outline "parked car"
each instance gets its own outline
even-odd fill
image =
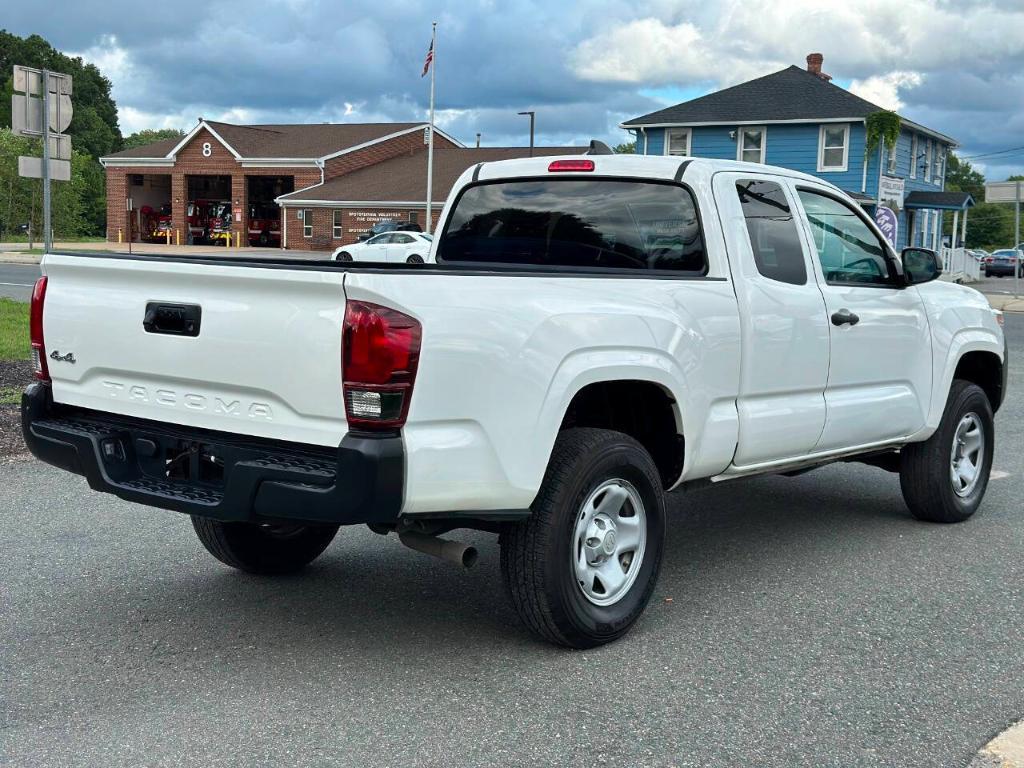
[[[983,265],[991,253],[983,249],[970,249],[966,252],[973,257],[978,262]]]
[[[416,222],[409,221],[403,222],[398,222],[391,220],[386,220],[375,223],[366,233],[360,234],[357,239],[360,241],[364,241],[384,232],[400,231],[423,232],[421,225]]]
[[[754,164],[661,156],[596,155],[480,163],[459,177],[444,210],[431,264],[420,265],[282,261],[259,263],[215,257],[47,254],[33,294],[30,327],[36,378],[21,400],[24,439],[37,458],[86,477],[90,487],[135,502],[190,514],[197,537],[214,557],[235,569],[268,575],[296,571],[323,553],[342,525],[363,524],[412,548],[466,565],[477,557],[472,547],[438,537],[461,527],[500,534],[500,568],[512,602],[526,626],[553,643],[586,649],[627,633],[653,596],[672,522],[666,515],[666,492],[719,485],[762,474],[794,475],[830,463],[856,461],[898,474],[909,512],[921,520],[950,523],[969,519],[981,506],[993,460],[995,413],[1006,396],[1007,366],[1001,314],[973,289],[940,280],[935,252],[911,247],[898,256],[859,204],[829,182],[790,170]],[[386,574],[370,580],[387,590]]]
[[[337,248],[331,257],[339,261],[368,261],[419,264],[426,262],[431,246],[432,235],[419,232],[394,231],[377,235],[367,241]]]
[[[1024,276],[1024,264],[1021,263],[1020,252],[1014,249],[1003,249],[994,251],[986,260],[984,264],[984,273],[986,277],[993,276],[1014,276],[1015,272],[1020,276]]]

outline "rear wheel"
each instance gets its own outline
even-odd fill
[[[907,445],[901,451],[901,486],[904,497],[913,515],[921,520],[946,523],[961,522],[972,516],[980,505],[987,487],[993,456],[994,437],[992,409],[987,396],[976,384],[956,379],[951,388],[945,411],[938,429],[927,441]]]
[[[298,571],[319,556],[333,540],[339,527],[335,525],[261,524],[242,522],[224,522],[192,516],[193,526],[200,541],[210,554],[227,565],[251,573],[268,575],[289,573]]]
[[[563,431],[557,439],[541,490],[533,504],[529,519],[505,526],[501,538],[501,567],[506,588],[521,619],[535,633],[552,643],[577,648],[589,648],[612,641],[624,635],[641,615],[654,589],[661,564],[665,525],[664,501],[658,472],[649,454],[636,440],[619,432],[579,428]]]

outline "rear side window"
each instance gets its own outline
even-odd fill
[[[805,261],[797,227],[783,189],[777,183],[759,180],[740,180],[736,185],[756,265],[760,274],[773,280],[802,286],[807,280]]]
[[[466,188],[458,199],[437,247],[437,261],[605,270],[661,270],[688,275],[704,275],[707,263],[695,202],[690,192],[679,185],[617,180],[543,179],[485,183]]]

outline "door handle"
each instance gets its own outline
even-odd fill
[[[851,326],[856,325],[859,321],[859,316],[851,312],[848,309],[844,308],[837,311],[831,315],[831,320],[834,326],[840,326],[845,324]]]

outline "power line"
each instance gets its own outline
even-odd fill
[[[969,156],[960,156],[960,158],[965,160],[976,159],[1024,151],[1024,146],[1012,148]]]

